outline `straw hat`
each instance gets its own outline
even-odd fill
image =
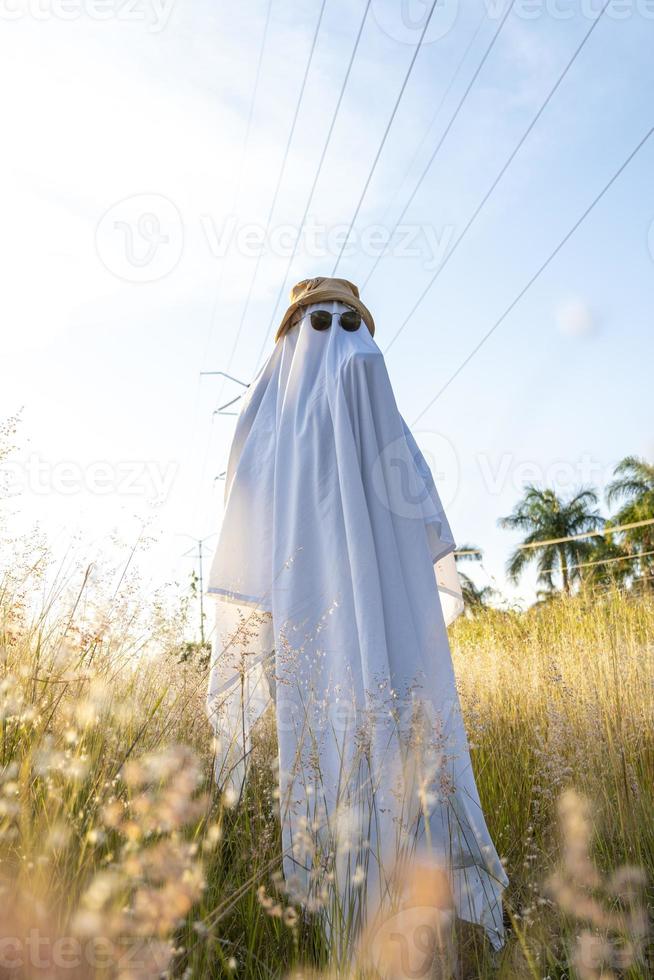
[[[275,335],[276,342],[295,325],[301,317],[302,308],[318,303],[332,301],[338,301],[350,307],[360,313],[372,336],[376,330],[372,315],[359,298],[359,291],[356,285],[344,279],[317,277],[312,279],[303,280],[293,287],[290,294],[291,304],[287,310]]]

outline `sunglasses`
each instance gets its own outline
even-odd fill
[[[310,313],[310,318],[312,326],[316,331],[324,331],[330,328],[333,316],[338,316],[341,327],[348,332],[353,332],[359,329],[361,322],[361,315],[355,311],[349,310],[341,314],[333,313],[323,310],[318,310]]]

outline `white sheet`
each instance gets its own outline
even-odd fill
[[[207,706],[217,734],[217,777],[240,791],[246,771],[251,729],[268,705],[274,701],[279,744],[280,798],[286,880],[295,895],[312,907],[321,907],[334,937],[347,921],[363,921],[368,906],[391,894],[398,863],[419,851],[448,866],[458,915],[483,925],[496,948],[503,943],[501,892],[508,883],[486,828],[477,793],[457,696],[445,624],[463,609],[452,556],[454,542],[429,469],[397,409],[381,352],[365,327],[348,334],[334,317],[330,330],[315,332],[307,316],[280,341],[246,394],[236,428],[227,472],[225,514],[208,588],[217,598],[216,634]],[[319,305],[338,313],[346,308],[334,303]]]

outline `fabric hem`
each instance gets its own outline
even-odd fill
[[[213,587],[209,587],[206,591],[206,594],[221,597],[232,603],[242,605],[247,605],[255,608],[259,608],[262,612],[272,613],[272,604],[264,605],[262,600],[258,597],[245,595],[231,590]]]

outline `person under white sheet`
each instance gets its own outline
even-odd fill
[[[488,832],[478,797],[456,687],[445,624],[463,610],[453,560],[454,542],[431,473],[397,408],[381,351],[373,339],[374,322],[351,282],[317,278],[295,286],[272,353],[243,398],[227,468],[225,512],[208,588],[216,598],[216,625],[207,704],[217,743],[216,778],[240,794],[246,777],[253,725],[272,704],[277,726],[284,873],[291,897],[321,911],[333,937],[346,923],[362,925],[371,908],[392,898],[399,867],[425,856],[447,869],[455,911],[463,919],[483,925],[495,949],[503,944],[501,895],[508,882]]]

